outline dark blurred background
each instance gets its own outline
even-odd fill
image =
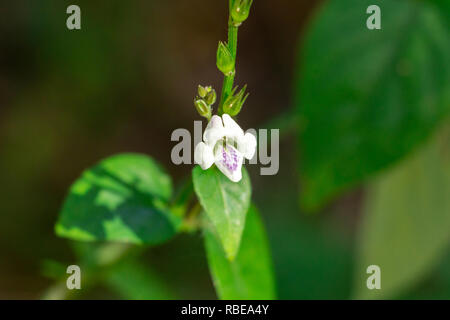
[[[192,104],[198,84],[212,85],[220,92],[222,77],[215,65],[217,41],[226,39],[227,1],[184,0],[172,1],[35,1],[17,0],[0,3],[0,208],[0,299],[38,299],[54,281],[43,274],[43,261],[55,261],[65,265],[77,263],[70,241],[55,237],[53,229],[67,189],[83,170],[109,155],[129,151],[149,154],[161,163],[177,182],[190,174],[191,166],[174,166],[170,160],[170,134],[175,128],[186,127],[191,130],[193,121],[199,118]],[[360,189],[347,193],[317,215],[306,215],[299,210],[295,138],[288,136],[281,141],[280,170],[277,176],[259,176],[256,168],[251,168],[255,202],[259,207],[267,227],[275,268],[279,298],[350,298],[355,233],[364,192]],[[256,0],[249,20],[240,28],[237,67],[237,85],[248,84],[250,96],[239,118],[243,128],[257,128],[291,108],[293,102],[292,91],[297,54],[305,28],[320,1],[268,1]],[[147,251],[142,258],[174,298],[215,298],[199,234],[179,236],[165,245]],[[66,7],[74,3],[81,7],[82,30],[70,32],[66,27]],[[85,298],[121,298],[120,293],[101,285],[84,294]],[[431,276],[411,290],[422,292],[434,284]]]

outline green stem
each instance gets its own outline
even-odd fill
[[[66,279],[61,279],[55,283],[45,291],[41,298],[44,300],[63,300],[67,299],[78,298],[86,291],[93,287],[101,281],[101,274],[107,269],[113,266],[117,263],[130,252],[133,246],[121,243],[105,243],[96,249],[93,257],[94,265],[85,265],[81,264],[82,279],[82,285],[83,293],[76,290],[69,290],[66,285]],[[137,248],[137,252],[143,249]]]
[[[194,206],[191,209],[185,216],[185,218],[181,227],[181,231],[189,233],[197,231],[199,227],[199,215],[202,209],[202,208],[199,202],[196,202]]]
[[[234,63],[236,63],[237,46],[238,34],[238,27],[234,25],[230,14],[228,22],[228,47],[234,59]],[[223,113],[223,105],[226,99],[230,94],[232,90],[235,76],[235,67],[233,71],[230,75],[225,75],[224,77],[219,108],[218,112],[221,116]],[[232,7],[233,2],[232,0],[229,1],[230,11]]]

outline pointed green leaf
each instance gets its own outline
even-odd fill
[[[215,231],[212,226],[205,228],[205,246],[207,253],[208,261],[215,288],[220,299],[275,299],[275,291],[273,271],[266,233],[258,211],[253,205],[248,211],[246,225],[242,238],[240,249],[236,257],[232,262],[228,260]]]
[[[304,207],[311,210],[317,209],[344,190],[354,186],[381,169],[396,161],[409,152],[419,143],[425,140],[450,110],[450,65],[447,60],[450,55],[450,31],[447,20],[448,12],[435,4],[449,2],[444,0],[416,1],[403,0],[375,2],[371,0],[331,0],[325,2],[309,29],[304,46],[301,52],[296,107],[302,126],[300,134],[302,193],[301,200]],[[370,30],[365,26],[370,14],[366,13],[367,7],[377,3],[381,10],[381,30]]]
[[[355,294],[357,298],[390,298],[395,297],[416,285],[431,271],[442,255],[446,253],[450,242],[450,129],[440,133],[423,148],[382,176],[374,183],[369,188],[359,241],[360,245],[358,265],[355,271]],[[368,265],[378,265],[381,270],[381,290],[369,290],[366,285],[366,280],[370,275],[365,273]]]
[[[245,168],[242,168],[242,180],[237,183],[231,181],[214,166],[207,170],[203,170],[197,165],[193,171],[193,178],[194,188],[200,202],[212,224],[216,229],[228,258],[233,259],[237,253],[245,223],[245,217],[250,204],[251,192],[251,186],[249,177]]]
[[[91,169],[86,170],[78,180],[73,184],[65,201],[55,230],[58,235],[76,240],[94,241],[99,240],[117,241],[140,244],[157,244],[167,240],[175,234],[180,224],[180,219],[168,210],[167,203],[171,195],[172,189],[170,177],[150,158],[144,155],[136,154],[121,154],[105,159]]]

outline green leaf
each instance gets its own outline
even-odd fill
[[[256,208],[252,205],[247,214],[246,226],[243,234],[242,241],[239,251],[236,257],[232,262],[228,260],[215,231],[211,226],[205,228],[205,245],[207,253],[208,262],[216,291],[220,299],[275,299],[275,290],[273,273],[271,260],[267,238],[262,221]]]
[[[156,244],[166,241],[175,234],[180,224],[180,218],[172,214],[167,207],[167,203],[171,195],[172,189],[170,177],[150,158],[144,155],[136,154],[120,154],[106,159],[84,173],[72,186],[63,206],[60,217],[55,229],[58,235],[76,240],[83,240],[87,241],[102,240],[115,241],[139,244]]]
[[[442,131],[421,150],[382,176],[369,187],[364,215],[358,243],[360,243],[359,258],[355,276],[355,293],[357,298],[389,298],[394,297],[417,284],[426,276],[439,261],[442,255],[446,253],[450,239],[450,130]],[[381,290],[368,290],[366,286],[367,275],[366,268],[370,265],[378,265],[381,270]]]
[[[200,203],[217,231],[228,258],[232,260],[238,251],[241,238],[245,223],[245,218],[250,204],[251,192],[251,183],[246,169],[242,167],[242,180],[237,183],[231,181],[214,166],[207,170],[203,170],[197,165],[193,171],[193,177],[194,189],[199,199]]]
[[[381,30],[369,30],[366,26],[366,8],[375,2],[371,0],[332,0],[325,3],[310,28],[302,51],[299,82],[296,86],[297,92],[296,107],[302,127],[300,133],[302,194],[301,201],[305,209],[315,210],[344,190],[354,186],[381,169],[398,160],[427,138],[450,109],[450,65],[447,60],[450,55],[450,36],[445,15],[434,1],[417,1],[401,0],[380,2],[381,14]]]

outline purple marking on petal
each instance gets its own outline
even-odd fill
[[[232,172],[237,170],[238,165],[238,158],[237,154],[235,150],[229,147],[226,151],[222,146],[222,158],[221,162],[225,165],[226,168]]]

